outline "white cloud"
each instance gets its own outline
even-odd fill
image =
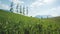
[[[45,11],[39,12],[41,11],[37,12],[38,14],[39,15],[51,15],[53,17],[60,16],[60,5],[59,7],[55,7],[47,10]]]
[[[25,2],[18,0],[10,0],[10,1],[15,3],[13,4],[23,4]]]
[[[33,3],[29,6],[31,7],[35,8],[33,7],[38,7],[42,5],[43,5],[45,4],[38,2],[34,2],[36,3]]]
[[[43,2],[48,4],[51,3],[52,3],[56,0],[43,0]]]
[[[4,9],[9,10],[10,7],[9,6],[4,4],[0,4],[0,9]]]
[[[53,16],[60,16],[60,6],[53,8],[52,7],[50,12],[52,13],[49,13]]]
[[[46,11],[41,12],[37,12],[40,14],[37,15],[51,15],[53,17],[60,16],[60,6],[57,7],[53,8],[52,8]]]
[[[30,7],[37,7],[41,5],[43,5],[43,3],[41,3],[41,0],[37,0],[31,4]]]
[[[30,8],[31,11],[29,12],[33,12],[29,14],[33,16],[40,15],[49,15],[53,16],[57,16],[60,15],[56,13],[57,11],[56,12],[52,10],[57,10],[54,8],[51,10],[48,10],[48,9],[44,11],[39,11],[42,9],[40,8],[39,7],[47,5],[49,5],[55,2],[57,0],[37,0],[30,5],[31,10]],[[42,10],[44,10],[43,8]],[[37,11],[37,9],[38,9],[38,10]]]
[[[8,5],[1,3],[1,0],[0,2],[0,9],[2,9],[9,10],[10,8]]]
[[[60,16],[60,6],[56,7],[43,11],[39,11],[38,9],[38,12],[35,8],[35,10],[33,9],[31,10],[29,15],[33,16],[33,17],[37,15],[51,15],[53,17]]]
[[[38,7],[46,4],[50,4],[56,1],[54,0],[37,0],[31,4],[30,7]]]

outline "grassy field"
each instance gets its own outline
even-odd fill
[[[48,18],[44,19],[42,18],[40,19],[32,17],[28,17],[23,15],[13,13],[5,11],[6,10],[0,10],[0,34],[60,34],[60,17]]]

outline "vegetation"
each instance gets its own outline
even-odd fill
[[[17,10],[14,12],[19,13],[24,15],[28,15],[28,7],[21,5],[18,3],[15,10]],[[14,9],[14,2],[11,2],[10,10],[9,11],[13,13]]]
[[[8,11],[0,10],[0,34],[60,34],[60,17],[51,18],[43,19],[44,18],[39,19],[37,18],[24,16],[22,15],[9,12]]]
[[[11,2],[10,11],[11,12],[13,12],[13,2]]]

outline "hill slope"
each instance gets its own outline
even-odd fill
[[[7,33],[14,34],[14,33],[17,34],[41,34],[39,33],[43,34],[41,33],[46,31],[47,33],[51,32],[49,33],[55,32],[53,33],[58,34],[54,31],[56,30],[60,30],[60,26],[59,28],[60,24],[60,20],[59,22],[60,19],[56,18],[52,18],[44,19],[39,19],[31,17],[24,16],[22,15],[9,12],[2,10],[0,10],[0,34],[6,33],[7,34]],[[60,18],[60,17],[59,16],[59,18]],[[48,32],[48,30],[49,30],[49,31]],[[52,32],[52,30],[53,30],[53,31]]]

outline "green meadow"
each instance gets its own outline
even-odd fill
[[[3,10],[0,10],[0,34],[60,34],[60,17],[46,18],[39,18],[41,19],[38,18],[25,16],[20,14],[17,14]]]

